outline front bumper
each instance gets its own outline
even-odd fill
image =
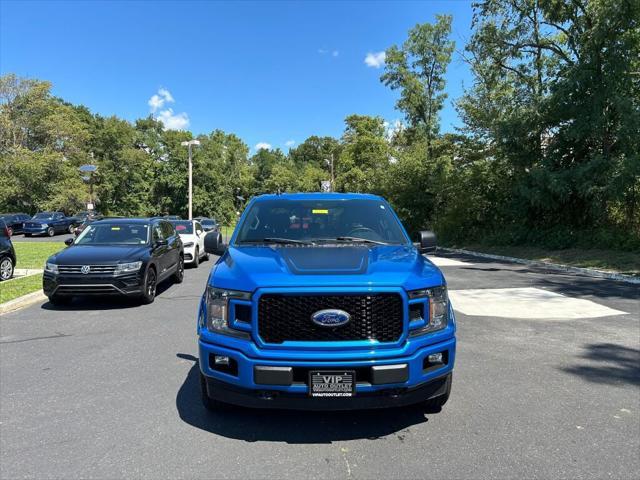
[[[79,274],[53,274],[49,272],[45,272],[43,276],[43,290],[46,296],[56,295],[63,296],[98,295],[109,295],[138,296],[142,291],[143,277],[140,272],[117,276],[109,275],[89,274],[85,275]]]
[[[23,229],[23,233],[35,235],[46,234],[47,230],[48,227],[45,227],[39,226],[37,227],[24,227]]]
[[[346,355],[333,352],[308,360],[300,360],[284,355],[279,359],[250,357],[240,351],[199,340],[200,370],[204,376],[205,384],[210,397],[225,402],[251,407],[331,410],[376,408],[406,405],[423,401],[444,394],[455,362],[455,337],[446,340],[420,347],[405,355],[375,359],[364,354],[357,360],[345,360]],[[308,396],[309,390],[306,374],[310,370],[356,370],[356,396],[345,398],[316,398]],[[289,385],[273,385],[257,383],[255,377],[256,367],[292,367],[294,372]],[[406,380],[398,383],[372,383],[371,367],[398,365],[407,364],[408,372]],[[230,357],[232,368],[222,372],[213,361],[215,354]],[[426,357],[435,353],[443,353],[445,364],[430,366]]]
[[[196,250],[195,246],[191,246],[193,247],[185,247],[184,250],[184,260],[185,264],[187,264],[194,263],[195,259],[195,250]]]

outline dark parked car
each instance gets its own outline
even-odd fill
[[[0,281],[10,279],[13,275],[16,262],[16,258],[15,251],[10,238],[10,234],[7,226],[4,220],[0,219]]]
[[[216,220],[211,218],[201,217],[197,218],[195,219],[199,221],[200,221],[201,225],[202,225],[205,232],[215,231],[219,231],[220,230],[220,226]]]
[[[53,236],[57,233],[73,233],[76,226],[80,224],[74,217],[67,217],[61,212],[39,212],[31,219],[24,222],[24,234],[28,237],[32,235],[44,235]]]
[[[94,218],[98,218],[103,216],[101,213],[91,210],[89,211],[85,211],[79,212],[69,218],[71,218],[78,224],[80,224],[84,222],[88,219]]]
[[[106,218],[101,215],[98,215],[94,216],[90,216],[85,219],[82,224],[76,227],[74,231],[75,236],[77,237],[86,227],[88,225],[94,222],[105,219]]]
[[[5,223],[8,229],[9,235],[23,233],[24,222],[30,219],[32,217],[25,213],[10,213],[6,214],[0,214],[0,219],[4,220]]]
[[[66,239],[67,248],[49,258],[46,263],[43,279],[43,290],[53,305],[68,303],[73,296],[112,294],[138,298],[144,303],[150,303],[154,301],[157,285],[172,276],[176,283],[182,282],[184,274],[184,255],[182,241],[171,224],[163,219],[130,219],[125,218],[98,221],[89,224],[75,240]]]

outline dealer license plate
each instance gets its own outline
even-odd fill
[[[350,397],[355,395],[355,388],[356,382],[355,375],[355,371],[309,371],[309,383],[310,387],[309,392],[311,397]]]

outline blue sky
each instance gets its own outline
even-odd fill
[[[312,134],[339,136],[343,130],[345,117],[351,113],[378,115],[391,122],[403,117],[394,107],[396,95],[378,81],[384,68],[375,68],[375,55],[366,65],[365,57],[404,41],[408,31],[414,24],[433,20],[436,13],[451,13],[454,17],[452,38],[456,41],[456,50],[461,50],[470,36],[471,1],[375,2],[178,2],[72,1],[20,2],[0,0],[0,72],[49,80],[53,83],[53,93],[71,102],[85,105],[95,112],[134,120],[152,113],[174,127],[186,126],[195,133],[207,133],[217,128],[239,135],[251,148],[262,142],[285,150],[292,140],[296,145]],[[460,123],[452,103],[472,81],[467,67],[456,52],[449,69],[447,91],[449,96],[442,118],[442,129],[449,132]]]

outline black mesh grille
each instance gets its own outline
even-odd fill
[[[285,341],[325,341],[376,340],[382,342],[397,342],[403,332],[403,300],[396,294],[346,295],[302,295],[298,296],[271,294],[265,294],[260,299],[258,309],[258,330],[261,338],[267,343],[281,343]],[[337,327],[323,327],[315,324],[311,318],[314,313],[324,309],[341,309],[352,315],[349,324]]]

